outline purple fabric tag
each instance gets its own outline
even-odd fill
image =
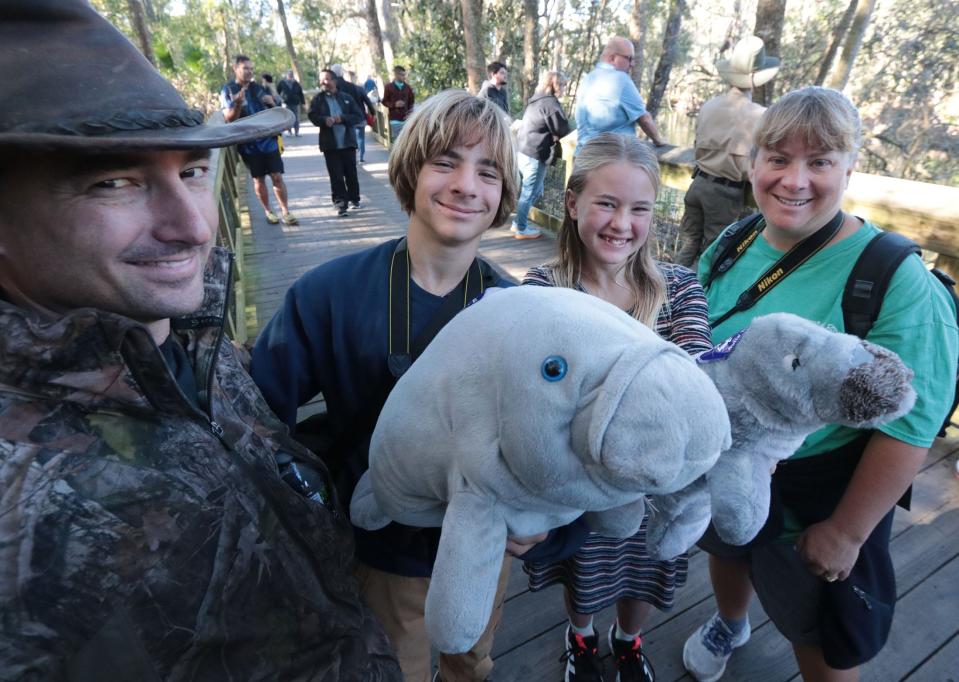
[[[724,360],[730,355],[746,331],[745,329],[738,332],[721,343],[700,355],[697,359],[697,363],[701,363]]]
[[[481,300],[484,296],[486,291],[482,292],[477,296],[472,299],[467,303],[465,307],[469,307]]]

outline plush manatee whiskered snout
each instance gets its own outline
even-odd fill
[[[890,421],[910,411],[915,401],[915,393],[909,384],[913,377],[913,372],[905,366],[896,354],[882,347],[863,341],[861,349],[856,353],[868,354],[870,359],[855,366],[843,380],[840,389],[840,407],[844,423],[857,427],[873,426]]]
[[[594,461],[600,463],[607,481],[623,489],[658,494],[680,489],[707,471],[730,442],[728,418],[722,398],[707,376],[699,372],[687,372],[691,359],[678,348],[671,347],[651,358],[626,351],[609,374],[603,397],[590,426],[590,452]],[[676,411],[678,404],[684,405],[684,410]]]

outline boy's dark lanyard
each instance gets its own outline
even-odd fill
[[[738,298],[734,306],[711,324],[711,328],[716,328],[734,314],[750,309],[766,294],[796,269],[826,246],[839,230],[843,222],[844,214],[840,210],[831,221],[797,244],[771,266],[746,290]],[[736,250],[731,256],[732,260],[725,268],[726,271],[742,256],[764,226],[760,227],[760,221],[755,221],[749,230],[739,239],[739,243],[745,246]]]
[[[485,288],[484,275],[478,258],[474,258],[463,279],[451,293],[447,295],[439,308],[416,338],[411,341],[411,273],[410,259],[406,238],[402,238],[393,252],[390,268],[388,366],[391,373],[397,379],[405,373],[443,326],[471,302],[482,294]]]

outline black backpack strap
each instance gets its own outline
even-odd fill
[[[860,255],[847,280],[841,304],[846,332],[865,339],[878,317],[886,291],[896,270],[909,255],[922,253],[919,246],[904,236],[891,232],[881,232],[872,239]]]
[[[704,289],[708,289],[714,279],[728,271],[754,240],[765,225],[760,224],[763,218],[761,213],[756,213],[741,220],[726,229],[720,237],[711,262],[710,270],[703,284]]]

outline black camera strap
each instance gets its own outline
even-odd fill
[[[403,375],[447,322],[481,295],[496,279],[495,273],[490,266],[479,258],[474,258],[462,280],[452,292],[446,296],[442,304],[416,338],[411,340],[411,267],[407,241],[405,237],[398,242],[392,256],[390,268],[388,367],[391,373],[397,379]]]
[[[826,246],[839,230],[844,220],[844,213],[840,210],[828,223],[797,244],[771,266],[746,290],[738,298],[734,306],[711,324],[711,328],[716,328],[734,314],[749,309],[791,273]],[[754,220],[751,226],[740,235],[738,242],[751,245],[765,223],[760,227],[758,220]],[[734,262],[745,252],[746,248],[736,249],[732,257]],[[731,262],[724,271],[731,267]]]

